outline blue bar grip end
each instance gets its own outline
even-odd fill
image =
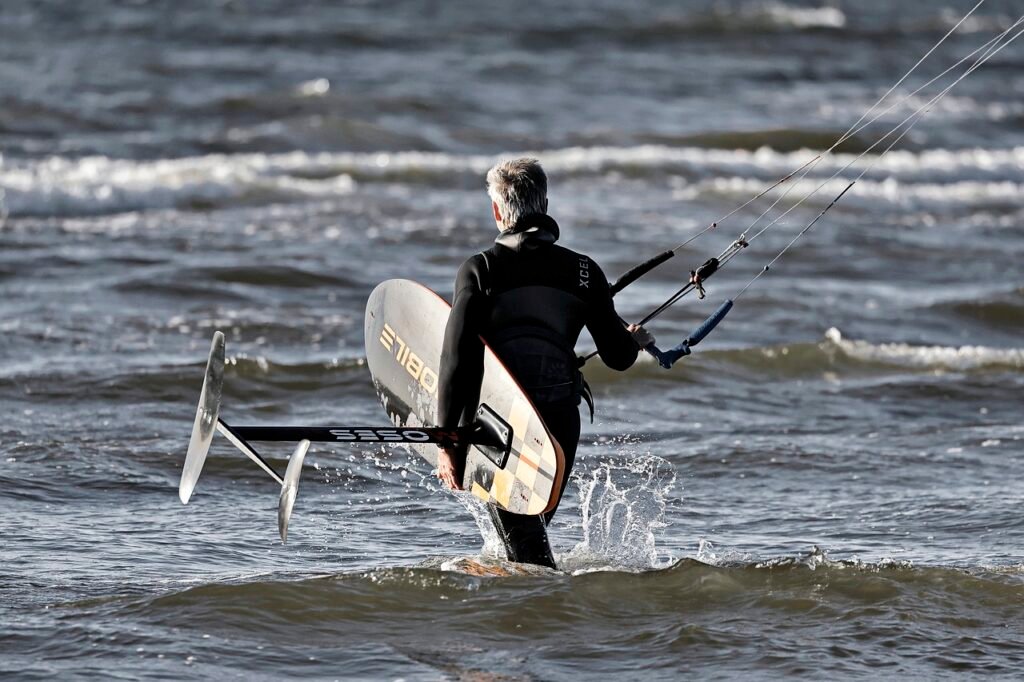
[[[733,306],[733,300],[728,299],[695,330],[690,335],[687,340],[689,346],[695,346],[707,336],[726,316]]]
[[[668,351],[662,351],[653,343],[646,345],[645,350],[658,360],[660,366],[669,370],[677,360],[692,353],[691,348],[704,339],[725,317],[733,306],[733,300],[727,299],[718,309],[695,329],[686,340]]]
[[[691,353],[688,341],[683,341],[681,344],[667,351],[661,351],[653,342],[644,348],[646,351],[658,360],[660,366],[666,369],[670,369],[677,360]]]

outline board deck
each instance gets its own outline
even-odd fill
[[[364,331],[367,361],[376,392],[395,426],[436,426],[438,374],[445,327],[450,313],[450,305],[429,288],[409,280],[395,279],[383,282],[374,289],[367,302]],[[563,451],[548,431],[536,409],[518,383],[491,349],[485,345],[483,378],[479,398],[512,427],[512,448],[502,468],[482,448],[470,446],[462,486],[479,498],[514,513],[537,514],[549,511],[557,505],[565,470]],[[436,466],[436,447],[418,447],[419,454]]]

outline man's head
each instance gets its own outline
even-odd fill
[[[505,231],[512,228],[523,215],[534,213],[546,214],[548,205],[547,196],[547,180],[546,175],[539,162],[532,158],[522,158],[499,162],[487,172],[487,190],[492,202],[492,210],[500,231]]]

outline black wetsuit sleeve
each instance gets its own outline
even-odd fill
[[[483,257],[479,255],[468,259],[460,269],[456,277],[452,308],[446,327],[439,369],[438,394],[438,425],[445,428],[458,427],[464,416],[471,417],[477,405],[483,373],[483,361],[484,347],[479,337],[486,313],[486,296],[482,282]]]
[[[639,352],[639,347],[615,310],[608,282],[604,274],[598,266],[591,260],[591,295],[586,325],[596,345],[601,360],[609,367],[616,370],[624,371],[633,365]]]

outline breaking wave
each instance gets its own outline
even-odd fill
[[[1024,349],[999,349],[980,346],[919,346],[902,343],[873,344],[865,341],[845,339],[837,328],[830,328],[825,335],[826,352],[831,345],[848,358],[870,365],[883,365],[916,370],[970,371],[984,369],[1024,369]]]
[[[721,371],[740,370],[743,376],[752,377],[795,378],[821,376],[832,378],[870,374],[891,374],[895,372],[933,372],[1024,371],[1024,349],[977,346],[932,346],[901,343],[873,343],[863,340],[847,339],[837,328],[829,328],[820,342],[721,350],[704,350],[668,372],[660,368],[655,360],[645,353],[640,355],[637,364],[638,373],[663,380],[693,381],[698,379],[709,365]],[[595,364],[587,367],[587,375],[597,377],[603,382],[626,381],[621,375]]]
[[[407,633],[409,628],[486,629],[492,635],[520,636],[523,622],[538,628],[589,627],[594,638],[614,637],[619,619],[629,618],[631,638],[646,639],[683,613],[691,623],[718,611],[777,612],[780,617],[800,613],[809,618],[848,623],[864,617],[877,624],[897,623],[908,614],[917,619],[954,618],[973,621],[1014,617],[1024,593],[1019,567],[993,568],[916,567],[906,562],[832,561],[817,547],[807,555],[717,565],[687,558],[659,570],[615,570],[568,575],[549,571],[519,570],[496,563],[467,560],[438,561],[430,567],[397,567],[314,577],[272,577],[211,583],[145,598],[116,598],[62,606],[61,610],[106,609],[122,616],[136,616],[165,625],[212,629],[227,634],[256,627],[273,630],[290,640],[331,638],[352,629],[382,637]],[[881,626],[876,637],[892,637],[892,632]],[[935,604],[941,601],[951,612],[936,611]],[[508,616],[498,618],[495,608]]]
[[[76,159],[57,157],[28,162],[9,162],[0,167],[0,182],[7,190],[6,207],[13,215],[86,215],[166,208],[202,210],[231,205],[263,204],[349,193],[355,187],[352,178],[342,172],[314,178],[303,177],[317,168],[316,159],[304,153],[216,155],[147,161],[126,160],[97,156]]]
[[[498,157],[410,151],[371,153],[307,153],[214,155],[145,161],[98,157],[5,161],[0,167],[0,185],[5,188],[4,206],[11,216],[104,214],[155,209],[207,210],[226,206],[257,205],[352,194],[360,183],[446,184],[480,178]],[[549,170],[563,177],[614,175],[630,177],[674,177],[678,198],[691,198],[703,192],[750,193],[811,160],[817,153],[811,150],[778,151],[768,146],[751,149],[725,149],[702,146],[669,146],[652,144],[632,147],[574,147],[537,152]],[[921,201],[980,200],[1019,205],[1024,194],[1024,146],[1005,149],[932,150],[921,152],[897,151],[887,154],[855,189],[853,194],[888,201],[917,196]],[[808,190],[855,159],[850,153],[826,156],[799,190]],[[847,174],[853,176],[871,162],[870,156],[855,163]],[[694,141],[706,145],[714,137]]]

